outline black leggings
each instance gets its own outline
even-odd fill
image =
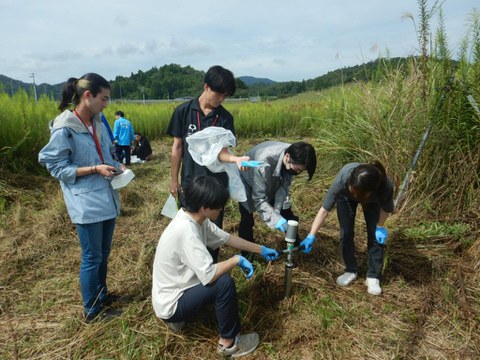
[[[238,232],[239,237],[251,242],[255,242],[254,240],[253,231],[254,221],[254,217],[253,213],[249,213],[239,202],[239,209],[241,216]],[[290,207],[289,209],[282,209],[280,213],[286,220],[293,220],[298,221],[299,217],[295,216]],[[297,244],[299,241],[298,234],[297,236]]]

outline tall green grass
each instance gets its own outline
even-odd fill
[[[435,216],[446,209],[460,212],[479,204],[478,196],[480,165],[480,119],[466,98],[469,94],[480,102],[480,12],[474,9],[469,16],[468,28],[456,60],[452,63],[442,11],[437,2],[429,9],[425,0],[419,0],[418,34],[420,54],[395,68],[386,64],[370,82],[345,85],[284,100],[253,103],[225,102],[225,106],[234,116],[237,136],[243,138],[268,138],[283,137],[312,139],[317,147],[321,169],[339,169],[345,162],[377,159],[386,165],[389,174],[397,186],[401,183],[427,127],[432,126],[432,131],[419,162],[404,205],[430,212]],[[48,121],[56,115],[56,104],[47,98],[41,98],[37,104],[25,93],[18,93],[12,98],[5,94],[0,94],[0,129],[4,135],[0,138],[1,164],[13,170],[36,167],[36,154],[49,139]],[[112,103],[104,112],[112,125],[115,110],[123,110],[136,129],[152,139],[164,136],[172,113],[177,103],[144,104]],[[430,22],[438,13],[440,24],[433,34],[430,29]]]
[[[45,142],[49,135],[48,124],[49,119],[54,118],[56,111],[54,102],[46,97],[41,97],[37,103],[25,92],[19,91],[13,97],[9,97],[6,93],[0,93],[0,130],[2,134],[0,138],[0,163],[3,168],[8,168],[14,171],[20,171],[34,167],[34,160],[38,151]]]

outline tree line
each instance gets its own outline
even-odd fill
[[[117,76],[111,82],[111,94],[112,100],[141,100],[174,99],[195,97],[202,92],[205,72],[195,69],[190,66],[181,66],[177,64],[171,64],[158,67],[154,67],[146,72],[141,70],[128,76]],[[374,61],[358,65],[337,69],[312,79],[298,81],[276,82],[267,83],[259,82],[247,86],[241,77],[236,78],[237,90],[234,97],[242,98],[255,96],[284,98],[308,91],[317,91],[344,84],[357,81],[368,81],[380,78],[386,68],[399,68],[409,59],[405,58],[394,58],[388,59],[380,58]],[[16,80],[0,75],[0,91],[11,95],[21,89],[33,94],[33,85]],[[36,86],[36,91],[39,96],[45,95],[54,99],[59,99],[63,83],[52,85],[43,83]]]

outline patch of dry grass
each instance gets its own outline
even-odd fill
[[[472,246],[466,247],[450,237],[432,238],[422,241],[405,235],[402,229],[419,222],[406,214],[394,215],[390,221],[391,235],[383,284],[384,294],[379,297],[369,296],[363,283],[366,271],[366,244],[362,218],[358,215],[357,244],[360,279],[347,289],[335,286],[335,278],[344,270],[338,251],[338,223],[333,213],[321,231],[312,253],[295,255],[292,298],[284,299],[284,265],[282,260],[269,264],[256,262],[256,276],[247,282],[238,269],[234,269],[244,331],[258,331],[262,341],[258,350],[247,359],[475,359],[480,352],[479,322],[480,247],[478,222],[472,222]],[[109,266],[109,289],[123,296],[121,317],[110,322],[87,325],[81,320],[82,309],[78,278],[80,250],[75,230],[66,214],[61,191],[52,178],[15,178],[7,174],[2,175],[2,191],[8,195],[9,208],[1,215],[0,240],[1,295],[0,304],[0,358],[56,359],[105,358],[134,359],[214,359],[217,333],[213,311],[209,308],[187,327],[182,334],[174,334],[154,315],[150,300],[152,262],[158,238],[169,221],[159,214],[168,194],[170,141],[153,141],[155,158],[152,162],[131,166],[137,177],[127,188],[121,190],[123,212],[117,223]],[[301,216],[300,235],[306,234],[334,174],[328,164],[320,164],[318,174],[310,184],[302,176],[294,182],[292,200],[295,211]],[[283,249],[283,238],[257,220],[255,231],[259,242]],[[225,230],[236,233],[239,218],[237,204],[230,203],[226,209]],[[254,144],[255,140],[246,140],[237,146],[237,152],[242,152]],[[222,250],[221,257],[232,255],[232,250]]]

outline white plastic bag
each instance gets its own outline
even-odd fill
[[[238,202],[243,202],[247,200],[245,188],[241,179],[239,170],[235,163],[224,163],[218,160],[218,156],[222,148],[236,146],[236,139],[232,132],[221,127],[215,127],[213,126],[197,132],[185,139],[188,145],[188,150],[195,162],[202,166],[206,166],[211,171],[216,173],[227,172],[229,179],[229,192],[232,199]]]

